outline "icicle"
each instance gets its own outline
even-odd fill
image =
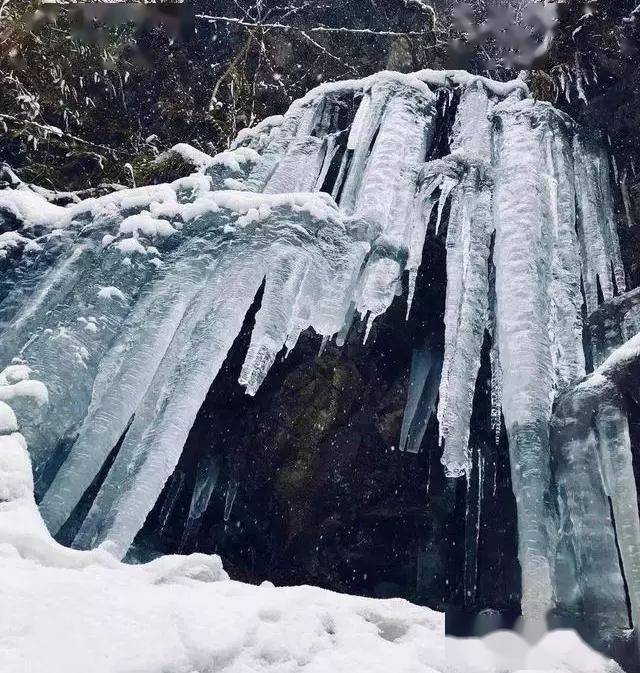
[[[249,395],[254,395],[274,362],[277,355],[284,346],[289,330],[291,314],[303,280],[309,261],[305,253],[295,249],[291,250],[277,246],[273,250],[272,264],[267,274],[267,279],[261,307],[257,315],[248,352],[243,365],[239,379],[240,384],[246,386],[246,390]]]
[[[338,333],[336,337],[336,343],[339,348],[343,347],[346,341],[347,336],[352,324],[355,317],[356,310],[356,306],[354,302],[350,302],[349,306],[343,325]]]
[[[365,93],[357,114],[358,118],[355,130],[352,128],[353,137],[350,141],[354,148],[345,152],[345,160],[347,154],[352,154],[342,188],[342,193],[340,201],[341,208],[348,213],[352,213],[355,208],[356,201],[371,149],[371,145],[376,137],[388,98],[392,93],[392,88],[388,82],[381,82],[373,85],[371,89]],[[356,132],[358,141],[355,145],[355,136]]]
[[[424,244],[433,208],[435,204],[432,195],[440,181],[439,177],[427,186],[421,188],[415,198],[411,219],[411,226],[408,238],[408,256],[406,268],[409,274],[406,318],[408,318],[413,302],[418,272],[422,260]]]
[[[339,148],[339,145],[337,141],[337,134],[332,134],[326,138],[326,149],[323,162],[317,179],[314,186],[313,191],[319,191],[324,183],[334,158]]]
[[[548,291],[551,272],[551,246],[553,239],[544,174],[543,130],[531,101],[520,101],[511,97],[495,107],[501,123],[496,145],[496,186],[494,196],[494,214],[496,230],[495,251],[498,340],[503,376],[503,411],[509,439],[513,486],[518,508],[519,558],[522,570],[522,607],[525,618],[539,624],[552,603],[550,559],[556,525],[547,502],[550,483],[548,432],[554,375],[548,326]]]
[[[502,371],[499,358],[498,349],[497,337],[494,332],[490,355],[491,377],[491,425],[494,435],[496,447],[500,443],[502,427],[502,390],[503,386],[502,379]]]
[[[196,470],[196,481],[193,491],[188,514],[180,546],[180,550],[184,549],[189,540],[193,538],[198,532],[202,519],[209,505],[210,500],[218,480],[220,469],[218,462],[215,458],[208,457],[201,459],[198,463]]]
[[[405,167],[411,167],[422,160],[433,133],[435,118],[434,97],[427,99],[412,89],[406,88],[393,97],[388,103],[362,179],[362,184],[357,195],[355,214],[378,225],[384,235],[403,235],[406,222],[397,218],[406,213],[411,203],[415,189],[412,174],[405,171]],[[403,151],[398,153],[398,138],[402,138]]]
[[[578,235],[580,240],[583,282],[587,309],[589,314],[598,306],[598,284],[606,301],[615,295],[613,281],[615,279],[618,292],[624,291],[626,285],[612,205],[608,160],[603,148],[594,147],[576,134],[574,142],[575,172],[578,212]]]
[[[477,474],[469,476],[467,480],[465,521],[465,553],[463,574],[464,590],[464,600],[467,605],[475,605],[478,579],[478,557],[480,537],[480,526],[482,511],[483,457],[478,454]]]
[[[368,340],[373,323],[376,317],[375,315],[369,314],[367,318],[367,320],[365,332],[363,339],[363,344],[366,344]]]
[[[365,92],[362,98],[351,126],[350,132],[348,137],[347,146],[347,150],[355,150],[361,146],[363,138],[367,131],[367,127],[371,110],[372,97],[370,92]]]
[[[215,276],[215,266],[206,270],[207,256],[203,241],[199,239],[184,250],[183,260],[159,279],[139,302],[118,339],[103,360],[94,384],[90,404],[74,445],[45,495],[40,506],[43,517],[52,532],[57,532],[67,519],[99,471],[107,457],[127,428],[151,382],[189,305],[206,284]]]
[[[418,453],[436,402],[442,364],[442,356],[427,346],[413,350],[407,398],[404,410],[399,443],[399,450],[411,453]]]
[[[445,311],[445,349],[438,415],[441,441],[445,442],[442,460],[447,476],[454,477],[469,474],[470,464],[468,445],[470,420],[483,339],[488,317],[488,261],[492,227],[491,206],[491,194],[485,174],[486,169],[479,161],[479,157],[488,156],[491,146],[489,103],[486,92],[483,87],[470,87],[464,92],[461,100],[451,148],[470,163],[454,193],[447,234],[447,285]],[[445,178],[445,185],[440,199],[439,218],[443,201],[457,183],[450,178]]]
[[[613,398],[599,404],[596,416],[596,422],[600,456],[603,469],[604,486],[611,503],[620,553],[630,601],[633,623],[638,624],[640,620],[640,521],[637,504],[638,496],[634,473],[632,451],[627,416],[621,404]],[[597,554],[599,550],[595,546],[590,552]]]
[[[336,179],[332,189],[331,196],[340,205],[342,205],[342,201],[339,197],[342,190],[349,162],[350,153],[346,150],[343,154]]]
[[[618,168],[617,161],[615,155],[611,156],[612,165],[614,173],[614,180],[617,185],[620,181]],[[611,148],[611,142],[609,137],[608,140],[608,144]]]
[[[440,196],[438,201],[437,216],[435,228],[435,234],[438,235],[444,209],[447,201],[453,189],[456,185],[457,181],[450,178],[445,178],[442,180],[441,187]]]
[[[324,140],[315,136],[294,139],[285,156],[278,165],[264,189],[264,193],[288,193],[313,191],[318,183],[327,154],[322,151],[326,149]]]
[[[632,213],[631,201],[627,184],[627,169],[625,168],[622,178],[620,182],[620,186],[627,224],[628,227],[633,227],[635,224]],[[615,162],[615,157],[613,159]]]
[[[235,479],[229,482],[225,498],[225,502],[223,518],[225,522],[229,521],[237,493],[239,484]]]
[[[163,535],[170,517],[174,510],[185,482],[185,473],[181,471],[176,471],[172,477],[168,492],[165,501],[162,506],[159,517],[159,536]]]
[[[137,410],[136,415],[113,465],[75,539],[75,546],[87,549],[108,540],[113,553],[123,556],[146,518],[166,481],[174,469],[189,431],[212,383],[229,350],[263,278],[263,263],[252,254],[220,265],[208,287],[190,306]]]
[[[318,138],[312,139],[311,133],[318,108],[324,104],[324,98],[320,96],[304,103],[292,106],[279,126],[275,127],[267,147],[262,153],[260,159],[245,182],[246,189],[257,192],[268,191],[272,193],[287,191],[286,187],[312,182],[311,174],[315,171],[314,181],[319,171],[318,159],[323,141]]]
[[[580,281],[580,259],[576,228],[574,173],[572,151],[569,130],[560,118],[550,117],[545,146],[549,210],[553,228],[551,235],[553,248],[550,286],[548,290],[549,304],[549,333],[551,340],[551,352],[554,370],[554,391],[561,390],[585,375],[585,363],[582,339],[582,306],[583,300]]]
[[[433,96],[428,98],[406,87],[389,102],[384,114],[376,142],[371,152],[357,197],[355,215],[377,226],[381,234],[362,276],[358,308],[361,314],[370,312],[374,318],[386,311],[397,295],[407,258],[408,248],[413,228],[412,217],[414,210],[415,184],[413,166],[421,162],[433,134],[435,112],[433,105]],[[397,152],[397,140],[403,137],[403,153]]]

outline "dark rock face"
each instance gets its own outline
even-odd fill
[[[255,398],[248,397],[236,382],[254,316],[250,313],[243,330],[199,414],[178,467],[135,542],[130,556],[141,559],[157,553],[201,551],[221,554],[232,577],[254,583],[267,579],[279,584],[310,583],[340,591],[384,597],[401,596],[441,610],[452,604],[469,613],[490,607],[514,616],[519,605],[519,569],[516,557],[515,505],[511,489],[507,442],[496,443],[488,424],[488,349],[483,366],[474,419],[474,470],[469,481],[446,479],[440,461],[437,421],[433,414],[418,455],[398,450],[413,347],[426,343],[441,351],[443,342],[444,270],[445,252],[440,240],[428,243],[410,320],[405,321],[406,300],[399,297],[390,311],[376,322],[366,345],[362,344],[364,324],[354,325],[342,349],[330,342],[319,355],[320,339],[306,332],[297,347],[275,366]],[[203,469],[218,478],[198,517],[194,517],[193,493],[207,493],[197,476]]]

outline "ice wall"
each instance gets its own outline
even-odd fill
[[[556,557],[556,592],[558,600],[565,606],[572,604],[605,634],[637,625],[640,618],[640,521],[638,513],[638,499],[625,396],[636,395],[640,364],[640,335],[636,334],[628,342],[612,347],[608,356],[593,373],[560,396],[554,409],[551,432],[555,481],[558,489],[561,538]],[[603,312],[612,309],[603,305]]]
[[[323,85],[292,105],[287,113],[241,133],[233,149],[209,160],[201,172],[167,185],[123,191],[63,208],[51,207],[26,187],[0,192],[0,218],[15,230],[0,234],[0,366],[27,362],[50,389],[48,407],[16,406],[31,453],[42,514],[53,533],[62,529],[91,485],[98,490],[73,542],[80,548],[104,544],[123,557],[174,469],[194,419],[261,287],[262,297],[239,381],[251,395],[257,391],[279,354],[292,347],[307,328],[341,343],[358,313],[370,326],[408,286],[408,319],[427,237],[446,237],[447,277],[444,354],[416,348],[400,446],[417,452],[439,388],[438,413],[445,471],[451,479],[468,475],[470,421],[482,347],[487,333],[491,344],[493,421],[498,429],[503,414],[508,435],[514,490],[517,500],[524,615],[539,620],[558,598],[557,548],[565,549],[566,564],[587,563],[575,543],[569,554],[562,507],[578,494],[569,477],[564,481],[568,496],[557,501],[549,437],[553,399],[585,375],[581,313],[624,290],[624,276],[613,218],[607,156],[595,139],[580,135],[573,122],[547,104],[532,100],[522,79],[502,84],[462,72],[423,71],[410,75],[386,72],[363,80]],[[192,500],[192,524],[196,525],[215,476],[205,464]],[[608,491],[628,488],[629,464],[619,460],[624,479],[607,479]],[[600,419],[602,432],[623,423],[611,408]],[[453,128],[446,151],[434,139],[441,125]],[[614,527],[604,508],[599,519],[607,536]],[[96,480],[111,453],[113,461],[105,475]],[[449,105],[435,105],[445,89]],[[591,467],[585,453],[585,489]]]

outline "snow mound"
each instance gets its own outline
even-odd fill
[[[5,212],[17,219],[24,227],[28,228],[40,226],[50,228],[54,228],[65,213],[65,208],[50,203],[41,196],[29,190],[19,189],[5,189],[0,191],[0,217]]]

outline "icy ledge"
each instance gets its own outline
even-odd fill
[[[621,669],[590,650],[571,632],[553,632],[532,649],[516,634],[501,633],[488,638],[463,641],[444,640],[444,615],[399,599],[379,600],[343,595],[307,586],[278,588],[267,582],[257,587],[228,580],[218,555],[165,556],[144,565],[130,566],[120,562],[104,548],[81,552],[61,546],[51,538],[35,505],[29,456],[12,408],[0,401],[0,605],[0,669],[5,673],[110,673],[202,673],[206,671],[287,673],[304,670],[309,673],[388,673],[439,673],[554,671],[558,673],[616,673]],[[0,395],[6,399],[25,395],[44,405],[47,392],[40,383],[29,380],[29,368],[17,364],[0,372]]]

